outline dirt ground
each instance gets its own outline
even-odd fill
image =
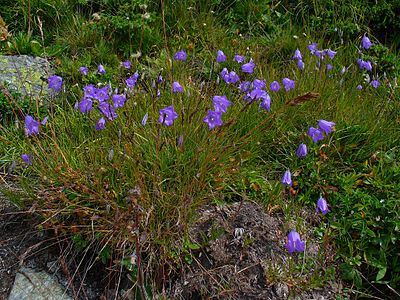
[[[324,271],[334,264],[332,249],[326,244],[322,249],[320,243],[312,237],[312,226],[319,221],[314,211],[304,210],[303,215],[310,225],[310,236],[303,236],[307,241],[306,258],[300,258],[299,254],[289,255],[285,247],[287,232],[282,231],[283,217],[280,213],[268,214],[259,205],[249,202],[240,202],[222,206],[206,206],[199,212],[199,216],[189,233],[191,243],[202,246],[188,250],[188,262],[170,284],[170,289],[163,294],[169,299],[320,299],[334,299],[338,295],[343,295],[343,287],[340,281],[327,282],[324,287],[304,288],[316,276],[324,276]],[[82,255],[74,250],[71,242],[62,241],[58,238],[38,229],[39,220],[19,211],[4,199],[0,199],[0,300],[8,298],[17,270],[22,266],[53,273],[64,286],[69,286],[69,295],[75,299],[134,299],[134,297],[120,297],[124,293],[116,289],[129,289],[129,283],[114,263],[108,267],[99,262],[94,254]],[[311,262],[311,266],[303,266]],[[300,271],[296,266],[302,266]]]

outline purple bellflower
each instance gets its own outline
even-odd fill
[[[105,129],[105,120],[103,116],[96,124],[95,127],[96,130],[101,130]]]
[[[222,112],[220,111],[216,111],[208,110],[208,114],[207,115],[203,120],[209,127],[210,130],[218,126],[222,126],[223,122],[222,121]]]
[[[336,124],[333,122],[328,121],[324,120],[319,120],[318,123],[319,128],[327,135],[333,130],[333,128]]]
[[[89,98],[84,97],[78,104],[79,111],[83,113],[87,113],[92,110],[93,101]]]
[[[333,68],[332,64],[327,64],[326,69],[327,67],[327,71],[333,70],[331,69]]]
[[[376,89],[377,88],[381,85],[380,84],[379,80],[375,79],[376,80],[372,80],[370,84]]]
[[[29,165],[32,165],[32,163],[30,155],[26,154],[22,154],[21,157],[22,161]]]
[[[286,170],[284,174],[281,181],[285,186],[291,186],[292,184],[291,174],[290,170]]]
[[[117,115],[113,107],[109,103],[104,101],[99,104],[98,107],[102,114],[106,117],[111,121],[115,119],[117,116]]]
[[[369,49],[372,45],[371,41],[370,40],[365,34],[362,39],[362,48],[367,49]]]
[[[318,213],[320,212],[324,215],[331,211],[328,209],[328,205],[326,200],[322,197],[321,196],[317,202],[316,212]]]
[[[255,65],[251,59],[250,62],[242,65],[241,67],[242,71],[242,72],[246,73],[250,73],[251,75],[253,72],[253,68],[254,70]]]
[[[232,71],[229,74],[228,84],[229,83],[230,83],[234,84],[238,82],[239,80],[240,82],[240,79],[238,75],[237,76],[236,72]]]
[[[254,79],[253,82],[253,87],[257,89],[264,89],[266,86],[266,81],[264,80]]]
[[[131,67],[131,62],[129,61],[124,61],[123,63],[122,61],[122,66],[126,69],[130,69]]]
[[[363,88],[361,84],[360,83],[357,87],[358,90],[362,90],[362,88]]]
[[[112,98],[114,105],[115,108],[122,107],[124,106],[126,99],[126,95],[122,94],[114,94],[112,97]]]
[[[270,85],[270,90],[276,93],[277,92],[280,90],[280,85],[277,81],[273,81]]]
[[[183,92],[183,87],[177,82],[173,82],[172,87],[173,94],[174,93],[179,93]]]
[[[216,59],[217,63],[221,63],[226,61],[227,57],[226,56],[222,50],[218,50],[217,52],[217,56]]]
[[[337,53],[337,52],[330,49],[328,49],[327,52],[328,57],[330,57],[330,59],[333,59]]]
[[[171,126],[173,124],[174,120],[178,118],[178,114],[174,111],[174,107],[172,105],[170,106],[160,110],[160,112],[159,123],[164,124],[167,126]]]
[[[309,50],[311,55],[313,55],[318,51],[317,48],[317,44],[315,43],[313,43],[307,46],[307,47]]]
[[[302,60],[302,55],[299,49],[296,49],[294,54],[292,58],[292,59],[301,60]]]
[[[42,120],[41,125],[43,125],[44,126],[47,122],[49,117],[47,116]]]
[[[311,127],[310,127],[308,131],[309,136],[311,137],[314,143],[318,143],[320,141],[324,139],[324,136],[322,131],[317,128]]]
[[[79,68],[79,72],[83,75],[86,76],[88,73],[89,69],[86,67],[83,66]]]
[[[147,124],[148,118],[148,113],[146,113],[143,118],[141,122],[141,124],[143,127]]]
[[[97,89],[96,89],[94,97],[96,99],[100,102],[102,102],[106,100],[108,100],[109,96],[108,90],[108,86],[105,86],[105,87]]]
[[[261,107],[267,111],[270,111],[271,101],[271,99],[269,95],[267,94],[265,95],[260,98],[261,100]]]
[[[180,52],[175,53],[174,58],[175,60],[180,61],[185,61],[187,57],[187,53],[183,50],[178,51]]]
[[[288,78],[284,78],[282,81],[283,84],[286,91],[291,91],[289,90],[294,89],[295,85],[295,81]]]
[[[234,61],[236,61],[238,63],[243,63],[244,61],[244,57],[241,55],[235,55],[234,57]]]
[[[300,157],[298,158],[302,158],[306,157],[307,153],[307,146],[303,143],[301,143],[298,148],[296,152],[296,156]]]
[[[55,92],[59,92],[61,89],[63,82],[63,78],[59,76],[55,75],[48,77],[48,88],[54,91]]]
[[[99,64],[97,72],[100,74],[105,74],[106,72],[106,71],[103,65],[101,64]]]
[[[88,84],[90,85],[87,85],[83,88],[84,92],[84,97],[87,98],[95,98],[96,93],[97,89],[93,84]]]
[[[127,87],[132,88],[136,87],[135,86],[139,76],[138,72],[135,72],[132,76],[127,79],[126,79],[125,83],[126,82]]]
[[[305,66],[303,61],[302,60],[298,60],[297,62],[297,66],[300,70],[304,70],[304,68]]]
[[[288,235],[288,241],[286,245],[286,247],[289,253],[292,253],[296,251],[299,252],[304,252],[305,248],[305,244],[304,241],[301,241],[299,233],[293,230]]]
[[[221,112],[225,113],[227,110],[227,109],[231,104],[231,103],[224,94],[223,96],[214,96],[212,101],[213,101],[215,112]]]
[[[26,115],[25,120],[25,132],[27,136],[39,134],[39,122],[33,119],[33,117],[29,115]]]

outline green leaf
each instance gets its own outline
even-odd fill
[[[378,272],[376,277],[376,281],[378,281],[382,279],[385,275],[387,270],[387,267],[385,267],[381,268]]]

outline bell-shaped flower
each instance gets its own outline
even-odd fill
[[[265,80],[255,79],[253,81],[253,87],[257,89],[264,89],[266,86],[266,82]]]
[[[333,129],[336,124],[336,123],[324,120],[319,120],[318,123],[319,128],[328,135]]]
[[[271,101],[271,99],[269,95],[267,94],[259,98],[261,99],[260,106],[267,111],[270,111]]]
[[[231,103],[224,94],[223,96],[214,96],[212,101],[213,101],[215,112],[221,112],[225,113],[227,110],[227,109],[231,104]]]
[[[216,127],[222,126],[223,122],[222,121],[222,112],[220,111],[216,111],[208,110],[208,114],[207,115],[203,120],[209,127],[210,130]]]
[[[179,93],[183,92],[183,87],[177,82],[173,82],[172,87],[173,94],[174,93]]]
[[[299,49],[296,49],[294,54],[292,58],[292,59],[301,60],[302,60],[302,55]]]
[[[328,207],[327,201],[322,197],[321,196],[317,202],[316,212],[318,213],[320,212],[324,215],[326,215],[330,211]]]
[[[29,165],[32,165],[31,156],[27,154],[22,154],[21,157],[22,161]]]
[[[105,120],[103,116],[96,124],[95,127],[96,130],[101,130],[105,129]]]
[[[83,66],[79,68],[79,72],[83,75],[84,75],[84,76],[88,74],[89,69],[86,67]]]
[[[238,63],[243,63],[244,61],[244,57],[241,55],[235,55],[234,57],[234,61],[236,61]]]
[[[337,52],[330,49],[328,49],[326,53],[327,53],[327,54],[330,59],[333,59],[337,53]]]
[[[305,65],[303,61],[302,60],[298,60],[297,62],[297,66],[300,70],[304,70]]]
[[[187,57],[187,53],[183,50],[180,50],[180,51],[174,54],[174,59],[178,61],[185,61]]]
[[[311,127],[310,127],[308,131],[309,136],[311,137],[314,143],[318,143],[320,141],[324,139],[324,136],[322,131],[317,128]]]
[[[217,63],[225,62],[227,58],[223,51],[222,50],[218,50],[217,52],[217,56],[216,59]]]
[[[92,110],[93,101],[89,98],[84,97],[78,104],[79,111],[83,113],[87,113]]]
[[[381,85],[380,84],[379,80],[375,79],[376,80],[372,80],[370,84],[376,89],[377,88]]]
[[[285,186],[291,186],[292,184],[291,174],[290,170],[286,170],[284,174],[281,181]]]
[[[250,62],[242,65],[241,67],[242,71],[242,72],[246,73],[250,73],[251,75],[253,72],[253,68],[254,70],[255,65],[251,59]]]
[[[124,94],[114,94],[112,97],[113,102],[114,104],[114,108],[123,107],[125,103],[126,99],[126,95]]]
[[[284,78],[282,81],[283,84],[286,91],[291,91],[289,90],[294,89],[295,85],[295,81],[288,78]]]
[[[273,81],[270,85],[270,90],[276,93],[277,92],[280,90],[280,86],[279,82],[275,81]]]
[[[100,74],[105,74],[106,72],[106,71],[103,65],[101,64],[99,64],[97,72]]]
[[[123,63],[122,61],[122,66],[126,69],[130,69],[131,67],[131,62],[129,61],[124,61]]]
[[[126,79],[125,83],[126,82],[127,87],[132,88],[134,88],[137,82],[139,76],[138,72],[135,72],[132,76],[127,79]]]
[[[170,106],[160,110],[160,112],[159,123],[164,124],[167,126],[171,126],[176,119],[178,118],[178,114],[174,111],[174,107],[172,105]]]
[[[28,115],[26,115],[25,120],[25,132],[27,136],[39,134],[39,121],[34,120],[32,116]]]
[[[117,116],[117,115],[113,107],[107,102],[101,102],[98,106],[98,108],[104,116],[108,118],[110,121],[114,120]]]
[[[289,253],[298,252],[304,252],[305,246],[305,242],[303,241],[301,241],[299,233],[293,230],[288,235],[288,240],[286,246],[287,249]]]
[[[369,38],[365,35],[364,35],[362,39],[362,45],[361,43],[362,48],[367,49],[369,49],[372,45],[372,44]]]
[[[302,158],[306,157],[307,153],[307,146],[303,143],[301,143],[298,148],[296,152],[296,156],[300,157],[298,158]]]
[[[63,82],[63,78],[59,76],[55,75],[48,77],[48,88],[54,91],[55,92],[59,92],[61,89]]]

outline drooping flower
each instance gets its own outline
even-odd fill
[[[148,113],[146,113],[143,118],[141,122],[142,126],[145,126],[147,123],[148,117]]]
[[[314,53],[314,55],[322,60],[323,60],[325,55],[326,55],[326,52],[323,50],[316,50]]]
[[[156,95],[156,96],[158,99],[161,95],[161,93],[159,89],[158,88]]]
[[[290,170],[286,170],[284,174],[281,181],[283,184],[287,186],[291,186],[292,184],[291,174]]]
[[[371,41],[370,40],[365,34],[362,39],[362,48],[367,49],[369,49],[372,45]]]
[[[236,61],[238,63],[243,63],[244,61],[244,57],[241,55],[235,55],[234,57],[234,61]]]
[[[126,69],[130,69],[131,67],[131,62],[129,61],[124,61],[122,64],[122,66]]]
[[[337,53],[337,52],[330,49],[328,49],[326,53],[327,53],[328,57],[330,57],[330,59],[333,59]]]
[[[294,55],[293,55],[292,59],[301,60],[302,60],[302,55],[299,49],[297,48],[295,51]]]
[[[264,80],[254,79],[253,82],[253,87],[257,89],[264,89],[266,86],[266,81]]]
[[[212,101],[213,101],[215,112],[221,112],[225,113],[227,110],[227,109],[231,104],[231,103],[224,94],[223,96],[214,96]]]
[[[105,121],[104,117],[101,117],[97,123],[96,122],[95,129],[97,130],[101,130],[105,129]]]
[[[29,115],[26,115],[25,120],[25,132],[27,136],[39,134],[39,122],[33,119],[33,117]]]
[[[298,60],[297,65],[297,66],[300,70],[304,70],[305,65],[303,61],[302,60]]]
[[[99,104],[98,107],[102,114],[106,117],[111,121],[115,119],[117,116],[117,115],[112,105],[111,106],[108,102],[104,101]]]
[[[97,72],[100,74],[105,74],[106,72],[106,71],[103,65],[101,64],[99,64]]]
[[[209,127],[210,130],[218,126],[222,126],[223,122],[222,121],[222,112],[220,111],[216,111],[208,110],[208,114],[207,115],[203,120]]]
[[[341,74],[343,75],[346,71],[346,67],[344,65],[341,70]]]
[[[280,86],[279,82],[275,81],[273,81],[270,85],[270,90],[276,93],[277,92],[280,90]]]
[[[86,67],[83,66],[79,68],[79,72],[83,75],[86,76],[88,73],[89,69]]]
[[[132,88],[136,87],[135,86],[139,76],[138,72],[135,72],[132,76],[127,79],[126,79],[125,83],[126,82],[127,87]]]
[[[319,120],[318,123],[319,128],[328,135],[333,129],[333,128],[336,124],[333,122],[328,121],[324,120]]]
[[[362,88],[363,88],[361,84],[360,83],[357,87],[358,90],[362,90]]]
[[[174,54],[174,59],[178,61],[185,61],[187,57],[187,53],[183,50],[182,50],[178,51],[178,52]]]
[[[63,82],[63,78],[59,76],[55,75],[48,77],[48,88],[54,91],[55,92],[59,92],[61,89]]]
[[[173,82],[172,87],[173,94],[174,93],[179,93],[183,92],[183,87],[177,82]]]
[[[87,85],[83,88],[84,92],[84,97],[87,98],[95,98],[96,93],[97,89],[93,84],[88,84],[90,85]]]
[[[317,143],[323,139],[324,139],[324,136],[322,131],[317,128],[311,127],[310,127],[308,131],[309,136],[311,137],[314,143]]]
[[[40,124],[44,126],[47,122],[49,117],[47,115],[42,121]]]
[[[333,68],[332,64],[327,64],[326,68],[327,66],[327,71],[333,70],[331,69]]]
[[[159,123],[164,124],[167,126],[171,126],[173,124],[174,120],[178,118],[178,114],[174,111],[174,107],[172,105],[170,106],[160,110],[160,112]]]
[[[217,56],[216,59],[217,63],[221,63],[226,61],[227,57],[226,56],[222,50],[218,50],[217,52]]]
[[[269,95],[267,93],[266,95],[261,97],[260,100],[261,98],[261,107],[267,111],[270,111],[271,101],[271,99]]]
[[[299,233],[293,230],[288,235],[288,241],[286,245],[286,247],[289,253],[292,253],[296,251],[299,252],[304,252],[305,246],[305,242],[303,241],[301,241]]]
[[[229,74],[228,83],[230,83],[234,84],[238,82],[239,80],[240,82],[240,79],[238,75],[237,76],[236,72],[232,71]]]
[[[294,89],[295,85],[295,81],[288,78],[284,78],[282,81],[283,84],[286,91],[291,91],[289,90]]]
[[[122,107],[124,106],[126,99],[126,95],[124,94],[114,94],[112,97],[112,98],[114,105],[115,108]]]
[[[327,201],[322,197],[321,196],[317,202],[316,212],[318,213],[320,212],[324,215],[330,211],[328,207]]]
[[[301,143],[298,148],[296,152],[296,156],[300,157],[298,158],[302,158],[306,157],[307,153],[307,146],[303,143]]]
[[[309,48],[310,54],[314,55],[317,50],[317,44],[315,43],[313,43],[307,46],[308,50]]]
[[[93,101],[89,98],[84,97],[78,104],[79,111],[83,113],[87,113],[92,110],[92,107]]]
[[[357,62],[361,70],[364,68],[368,71],[371,71],[372,69],[372,63],[369,61],[365,61],[361,59],[357,59]]]
[[[94,98],[102,102],[108,99],[109,97],[108,86],[105,86],[105,87],[97,89],[96,89],[95,93]]]
[[[250,73],[251,75],[253,72],[253,68],[254,70],[255,65],[251,59],[250,62],[242,65],[241,67],[242,71],[242,72],[246,73]]]
[[[264,90],[255,88],[251,92],[247,94],[247,100],[257,100],[261,98],[266,96],[267,94],[268,93]]]
[[[375,79],[376,80],[372,80],[370,84],[376,89],[377,88],[381,85],[380,84],[379,80]]]
[[[26,154],[22,154],[21,157],[22,161],[29,165],[32,165],[32,163],[30,155]]]

